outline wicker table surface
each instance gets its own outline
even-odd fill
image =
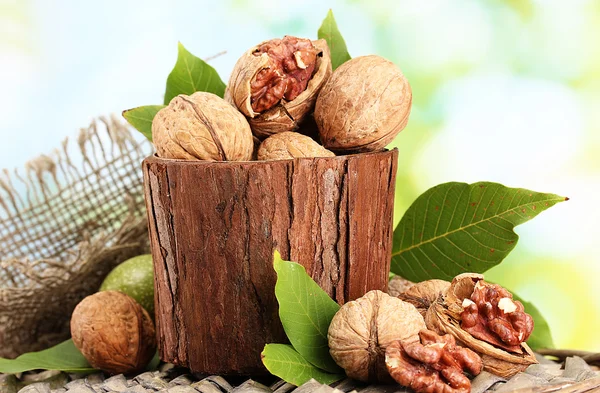
[[[0,375],[0,393],[152,393],[156,392],[167,393],[327,393],[399,393],[412,391],[397,385],[367,385],[348,379],[343,380],[330,386],[321,384],[312,380],[298,387],[273,377],[250,379],[239,377],[226,377],[189,374],[189,370],[169,364],[161,364],[157,371],[148,371],[135,375],[122,375],[110,376],[100,373],[83,376],[61,372],[51,371],[25,373],[21,375]],[[472,380],[472,393],[494,392],[499,393],[535,393],[556,392],[567,393],[600,392],[600,370],[594,357],[588,364],[581,356],[570,356],[570,351],[564,360],[560,357],[555,362],[539,355],[540,364],[532,365],[523,373],[519,373],[508,381],[494,375],[484,372]]]

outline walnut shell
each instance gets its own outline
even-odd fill
[[[387,292],[390,296],[397,297],[403,293],[416,284],[415,283],[404,278],[398,275],[394,275],[388,282],[388,288]]]
[[[344,304],[333,318],[328,331],[328,341],[331,355],[338,365],[344,369],[349,377],[360,381],[379,382],[390,382],[391,378],[388,373],[385,362],[385,353],[388,346],[392,343],[398,341],[405,343],[411,343],[419,340],[419,331],[426,328],[424,320],[415,307],[408,303],[377,290],[373,290],[356,300]]]
[[[112,374],[126,373],[141,370],[152,358],[156,350],[156,341],[154,325],[148,313],[132,298],[120,292],[114,291],[102,291],[84,298],[76,307],[72,315],[70,325],[73,342],[92,366]]]
[[[308,136],[302,135],[295,132],[282,132],[271,136],[263,141],[259,147],[257,156],[258,160],[280,160],[304,157],[333,157],[336,155],[320,145]]]
[[[275,40],[266,41],[251,48],[243,54],[234,66],[225,94],[225,99],[234,105],[247,117],[254,134],[262,139],[276,133],[296,130],[306,115],[312,111],[319,92],[332,73],[332,67],[329,49],[325,40],[321,39],[312,42],[318,53],[312,76],[304,90],[292,100],[281,99],[276,105],[262,112],[255,111],[252,106],[252,90],[251,85],[256,79],[259,73],[270,67],[270,59],[268,53],[262,53],[258,56],[254,55],[260,47]]]
[[[521,343],[521,353],[512,353],[496,347],[484,341],[477,339],[461,328],[461,314],[463,310],[463,300],[470,298],[476,283],[484,278],[481,274],[465,273],[455,277],[450,286],[430,307],[425,318],[428,329],[434,330],[440,334],[449,333],[455,336],[458,341],[481,356],[484,366],[484,370],[503,377],[508,378],[526,369],[529,365],[538,363],[533,352],[526,343]]]
[[[314,116],[320,131],[321,141],[325,147],[333,151],[360,152],[380,150],[386,146],[407,124],[411,108],[412,94],[410,85],[400,70],[391,62],[379,56],[370,55],[351,59],[338,67],[321,90],[316,103]]]
[[[424,318],[427,311],[432,303],[436,301],[440,295],[446,292],[450,286],[450,282],[437,279],[433,279],[418,283],[409,288],[398,296],[401,299],[414,305],[419,311]]]
[[[253,137],[248,123],[242,114],[224,100],[214,94],[205,92],[197,92],[189,96],[181,94],[173,98],[167,107],[160,110],[156,115],[152,124],[153,142],[160,157],[167,158],[193,160],[230,161],[244,161],[252,159],[253,145]]]

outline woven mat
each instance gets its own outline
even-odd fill
[[[176,367],[171,364],[162,364],[157,371],[148,371],[135,375],[124,375],[108,376],[101,373],[92,374],[85,377],[56,372],[28,373],[17,378],[13,376],[0,376],[0,393],[93,393],[116,392],[143,393],[294,393],[346,393],[350,392],[365,393],[408,393],[412,390],[396,385],[370,385],[346,379],[329,386],[311,380],[298,387],[273,377],[265,377],[250,379],[239,377],[225,377],[214,375],[193,375],[185,368]],[[519,374],[507,381],[494,375],[484,372],[472,380],[472,393],[494,392],[499,393],[542,393],[559,392],[563,393],[592,392],[600,390],[600,373],[578,357],[568,357],[564,363],[554,362],[540,357],[541,364],[532,365],[523,373]]]

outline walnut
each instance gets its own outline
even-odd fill
[[[378,382],[387,382],[391,380],[385,365],[385,353],[388,346],[396,341],[400,341],[408,344],[419,340],[418,332],[426,328],[423,318],[413,306],[396,298],[377,290],[373,290],[357,300],[351,301],[343,305],[333,318],[328,331],[328,341],[331,355],[338,365],[344,369],[349,377],[361,381]]]
[[[386,351],[386,365],[391,376],[401,385],[409,387],[418,393],[434,392],[447,393],[467,393],[471,391],[471,384],[469,378],[463,374],[463,370],[477,376],[482,370],[482,362],[480,357],[470,349],[457,346],[454,337],[449,334],[439,336],[434,332],[425,329],[419,332],[420,342],[402,343],[398,341],[391,344]]]
[[[73,342],[92,366],[108,373],[117,374],[142,370],[151,359],[156,352],[156,341],[154,325],[148,313],[132,298],[120,292],[114,291],[103,291],[86,297],[78,304],[73,313],[70,324]]]
[[[380,150],[385,147],[407,124],[412,102],[412,92],[408,82],[400,70],[391,62],[379,56],[371,55],[353,58],[337,68],[321,91],[316,103],[314,116],[320,131],[321,140],[324,146],[332,151],[359,152]]]
[[[419,311],[424,318],[431,304],[435,302],[441,294],[445,292],[450,286],[450,282],[437,279],[432,279],[416,284],[405,291],[398,296],[401,299],[414,305]]]
[[[524,312],[524,308],[521,302],[513,300],[510,293],[499,285],[487,283],[482,280],[475,282],[474,290],[470,297],[463,300],[463,311],[461,315],[461,327],[475,337],[511,352],[521,352],[520,344],[528,339],[533,329],[534,322],[532,317]]]
[[[249,49],[237,62],[232,72],[225,95],[226,99],[234,105],[246,116],[255,135],[262,139],[276,133],[296,130],[308,113],[312,112],[318,93],[331,74],[332,70],[329,49],[325,40],[311,40],[289,36],[283,38],[266,41]]]
[[[268,67],[260,70],[250,84],[251,92],[251,106],[253,111],[260,113],[269,109],[282,100],[291,101],[305,90],[315,69],[318,51],[310,40],[286,36],[282,39],[276,39],[265,42],[259,45],[252,55],[258,57],[267,53],[269,61]]]
[[[524,341],[529,335],[533,326],[533,322],[530,317],[523,313],[520,303],[512,300],[512,296],[503,287],[483,283],[483,276],[479,274],[465,273],[454,278],[450,286],[429,308],[425,318],[428,328],[441,334],[446,333],[452,334],[463,345],[477,352],[482,358],[485,370],[503,377],[510,377],[537,362],[534,354]],[[470,304],[475,302],[477,311]],[[515,335],[519,342],[514,342]],[[518,313],[511,317],[511,313]],[[502,300],[506,298],[511,301]]]
[[[160,110],[154,118],[152,125],[153,142],[160,157],[167,158],[193,160],[240,161],[252,160],[253,144],[252,134],[248,123],[242,114],[224,100],[213,94],[205,92],[197,92],[189,96],[181,94],[173,98],[167,107]]]
[[[388,289],[387,293],[392,296],[397,297],[403,293],[416,284],[415,283],[395,274],[388,282]]]
[[[271,136],[262,142],[258,150],[258,160],[279,160],[303,157],[333,157],[336,155],[320,145],[308,136],[302,135],[295,132],[282,132]]]

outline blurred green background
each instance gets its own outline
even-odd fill
[[[598,255],[600,211],[597,200],[600,190],[600,0],[486,0],[272,1],[107,1],[103,2],[0,0],[0,108],[0,167],[20,167],[29,158],[59,146],[60,141],[97,116],[141,105],[161,103],[165,80],[176,59],[177,40],[182,42],[192,53],[205,58],[224,50],[228,53],[211,61],[226,81],[236,59],[247,48],[263,40],[288,34],[314,38],[327,9],[332,8],[352,56],[376,53],[392,60],[403,70],[412,85],[414,104],[409,125],[392,144],[400,150],[395,222],[418,195],[430,187],[446,181],[492,181],[570,197],[571,201],[558,205],[516,230],[521,237],[516,250],[499,266],[490,271],[487,277],[503,284],[538,306],[551,325],[556,346],[600,351],[600,297],[597,290],[600,268]]]

